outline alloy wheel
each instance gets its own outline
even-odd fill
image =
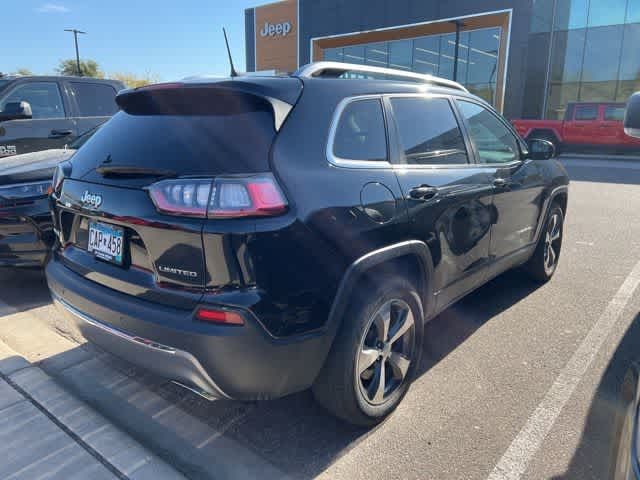
[[[408,304],[401,299],[394,299],[386,302],[374,313],[369,321],[362,340],[356,361],[356,379],[363,398],[372,405],[381,405],[404,384],[414,355],[415,345],[415,323],[413,314]]]
[[[560,250],[561,233],[562,221],[560,215],[557,213],[553,213],[549,220],[545,235],[544,258],[544,266],[546,274],[549,275],[553,272],[556,266]]]

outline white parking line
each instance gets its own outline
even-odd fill
[[[626,306],[640,283],[640,262],[638,262],[623,283],[598,320],[565,366],[545,396],[499,461],[487,480],[518,480],[525,471],[528,464],[538,450],[583,376],[589,367],[603,343],[622,314]]]

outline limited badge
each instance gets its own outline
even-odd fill
[[[14,145],[0,145],[0,157],[10,156],[18,154],[17,153],[17,147]]]

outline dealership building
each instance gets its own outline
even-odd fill
[[[632,92],[640,89],[640,0],[285,0],[245,10],[246,56],[247,71],[265,71],[290,72],[311,61],[329,60],[385,67],[436,75],[460,82],[472,92],[486,99],[509,118],[561,118],[568,102],[625,101]]]

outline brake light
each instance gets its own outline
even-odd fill
[[[229,218],[271,216],[283,213],[287,210],[287,203],[282,192],[271,174],[261,174],[243,177],[218,177],[214,180],[206,179],[190,179],[166,180],[155,183],[148,188],[151,198],[159,212],[172,215],[215,218]]]
[[[197,310],[195,317],[199,320],[214,323],[228,325],[244,325],[244,322],[242,318],[238,313],[229,311],[212,309],[202,307]]]

